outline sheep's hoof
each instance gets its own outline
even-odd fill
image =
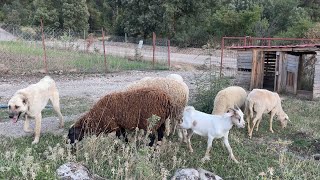
[[[24,129],[24,130],[26,133],[30,133],[34,131],[33,130],[29,128],[28,129]]]
[[[235,157],[231,157],[231,158],[234,162],[238,164],[239,163],[238,159],[237,161]]]
[[[209,156],[206,156],[202,158],[201,161],[204,162],[211,159],[210,158]]]
[[[274,132],[271,128],[270,131],[271,133],[275,133]]]

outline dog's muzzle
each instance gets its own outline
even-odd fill
[[[12,119],[12,122],[15,123],[17,122],[21,114],[21,112],[16,113],[14,112],[9,112],[9,118]]]

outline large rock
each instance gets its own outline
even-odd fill
[[[86,167],[78,163],[70,162],[69,162],[60,166],[56,171],[59,179],[66,180],[102,180],[105,178],[102,178],[96,175],[92,175]]]
[[[195,169],[191,168],[188,168],[184,169],[178,169],[175,173],[171,180],[222,180],[222,178],[215,174],[211,172],[205,170],[201,168]]]

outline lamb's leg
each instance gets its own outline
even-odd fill
[[[191,144],[191,138],[193,134],[193,130],[191,129],[187,131],[187,142],[190,153],[191,152],[192,154],[193,150]]]
[[[251,129],[250,126],[251,128],[250,124],[250,120],[251,120],[249,112],[247,111],[249,111],[246,107],[245,111],[246,117],[246,122],[248,123],[247,127],[248,131],[248,134],[250,134]]]
[[[23,128],[25,132],[31,132],[34,130],[30,129],[29,125],[30,121],[31,120],[29,120],[27,115],[25,115],[24,127]]]
[[[262,119],[261,117],[257,122],[256,129],[256,131],[258,131],[260,123]]]
[[[37,144],[39,141],[41,129],[41,123],[42,117],[41,113],[35,116],[35,137],[33,142],[31,143],[33,144]]]
[[[231,158],[235,163],[239,163],[234,156],[233,152],[228,140],[228,134],[227,132],[226,136],[223,137],[223,140],[226,147],[229,153],[229,155]]]
[[[257,112],[256,115],[256,116],[252,121],[253,124],[250,130],[249,137],[249,138],[253,138],[252,137],[253,130],[257,122],[261,117],[262,119],[262,113],[261,112]]]
[[[202,158],[203,163],[205,160],[210,160],[210,151],[212,147],[212,142],[214,138],[210,136],[208,136],[207,144],[207,148],[204,158]]]
[[[274,114],[275,116],[275,111],[271,111],[270,120],[269,129],[273,134],[274,132],[272,126],[273,120]]]

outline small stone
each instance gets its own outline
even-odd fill
[[[218,176],[211,172],[205,170],[201,168],[196,169],[192,168],[187,168],[185,169],[178,169],[175,173],[171,180],[207,180],[222,180],[222,178]]]

